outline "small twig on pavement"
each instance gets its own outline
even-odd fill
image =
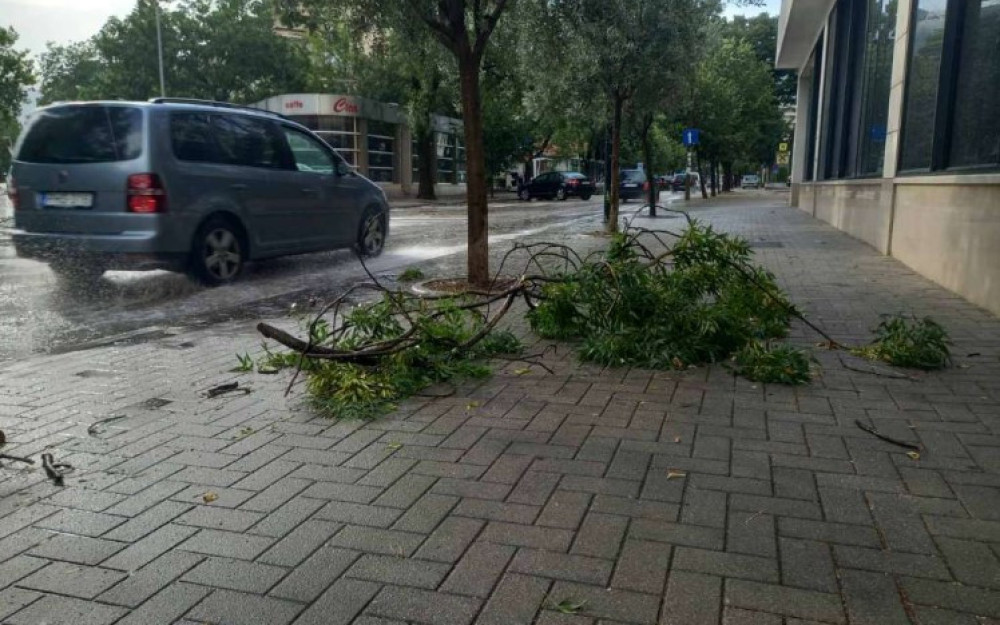
[[[904,448],[919,452],[922,448],[918,445],[907,442],[879,433],[877,429],[873,426],[868,425],[859,420],[855,420],[856,426],[864,431],[865,431],[882,440]]]

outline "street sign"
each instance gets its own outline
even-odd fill
[[[779,152],[783,153],[788,152],[788,143],[784,142],[780,142],[782,143],[779,143]]]
[[[789,152],[779,152],[776,159],[776,163],[780,165],[789,165]]]
[[[700,137],[700,130],[695,128],[688,128],[683,130],[682,136],[683,144],[688,147],[698,145]]]

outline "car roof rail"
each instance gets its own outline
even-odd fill
[[[228,109],[249,111],[271,116],[287,120],[288,118],[282,114],[262,109],[249,106],[217,101],[192,98],[166,97],[157,97],[149,100],[150,103],[157,104],[185,104],[207,106]]]

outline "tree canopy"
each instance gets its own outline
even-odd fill
[[[18,116],[29,86],[34,82],[33,64],[29,58],[27,51],[15,49],[18,33],[12,28],[0,28],[0,178],[7,170],[10,163],[10,150],[18,133]]]

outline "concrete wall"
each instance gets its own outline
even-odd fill
[[[889,248],[891,216],[891,199],[892,189],[891,180],[887,185],[881,179],[873,181],[856,181],[812,184],[815,192],[814,216],[867,243],[883,253],[887,253]]]
[[[891,254],[923,275],[996,314],[1000,314],[1000,184],[904,184],[901,179],[896,189],[896,203],[891,245]]]

